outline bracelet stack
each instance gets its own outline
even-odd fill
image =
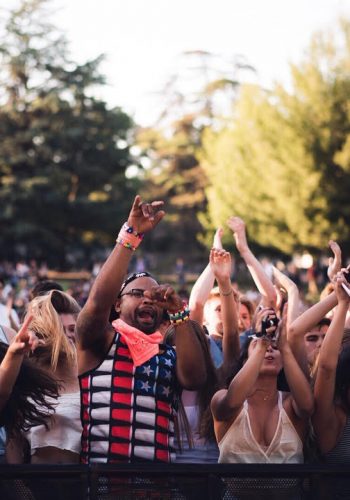
[[[187,305],[184,305],[183,309],[175,313],[168,312],[169,317],[171,325],[172,324],[179,324],[189,320],[190,312],[190,311]]]
[[[124,223],[120,231],[116,240],[116,243],[121,245],[133,251],[135,251],[140,244],[145,234],[134,231],[133,227],[128,225],[127,223]]]

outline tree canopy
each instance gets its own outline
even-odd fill
[[[50,3],[46,0],[25,0],[9,14],[2,27],[0,43],[1,72],[0,85],[0,198],[3,209],[0,216],[0,236],[2,256],[13,253],[16,244],[24,245],[32,257],[45,257],[50,261],[63,263],[66,252],[75,247],[103,243],[111,243],[115,232],[122,222],[135,190],[135,182],[125,178],[125,171],[132,161],[128,146],[133,125],[131,118],[119,108],[109,109],[104,101],[93,97],[92,89],[104,84],[104,78],[98,70],[102,57],[80,64],[70,60],[66,40],[50,23]]]
[[[22,0],[0,25],[0,200],[3,208],[0,215],[0,258],[14,256],[24,248],[29,256],[46,258],[51,263],[62,263],[70,250],[111,244],[137,189],[148,199],[165,199],[168,216],[145,245],[147,249],[195,255],[207,235],[206,244],[211,245],[211,233],[231,215],[239,215],[247,222],[250,241],[288,254],[301,248],[317,251],[325,248],[329,239],[337,239],[344,249],[350,250],[350,22],[343,19],[334,33],[321,33],[314,36],[302,61],[290,67],[291,85],[276,84],[269,90],[254,84],[242,84],[241,71],[253,70],[244,60],[234,59],[226,65],[206,51],[191,51],[185,55],[191,58],[191,67],[184,72],[198,87],[187,94],[178,77],[172,77],[163,92],[164,108],[160,121],[153,127],[138,130],[130,117],[118,107],[110,109],[104,101],[94,97],[94,90],[106,82],[99,69],[102,57],[79,64],[71,60],[66,39],[50,22],[50,0]],[[141,155],[137,159],[139,170],[135,177],[126,176],[128,169],[134,162],[129,146],[136,136]]]
[[[179,73],[170,77],[161,94],[165,106],[155,127],[139,130],[137,137],[138,144],[150,161],[150,167],[144,173],[143,191],[148,197],[166,200],[168,216],[157,231],[158,242],[171,251],[194,258],[203,253],[203,229],[200,216],[207,211],[207,202],[205,190],[208,181],[200,160],[202,148],[202,135],[206,126],[214,128],[225,123],[227,114],[231,115],[242,72],[254,70],[242,57],[235,57],[228,60],[206,51],[196,50],[182,54],[182,65]],[[225,109],[225,116],[221,115]]]
[[[316,251],[325,248],[330,238],[337,239],[344,247],[349,247],[350,217],[350,72],[350,23],[342,19],[339,31],[333,34],[325,33],[314,36],[303,61],[297,65],[291,65],[291,88],[277,84],[269,91],[256,85],[246,85],[241,88],[234,115],[229,126],[217,131],[207,128],[203,140],[202,163],[209,180],[207,191],[208,211],[205,221],[207,228],[212,229],[226,220],[229,215],[237,214],[247,222],[251,240],[265,247],[274,247],[283,252],[289,253],[301,247]]]

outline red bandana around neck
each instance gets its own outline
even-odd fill
[[[158,331],[148,335],[142,332],[136,328],[129,325],[120,319],[116,319],[112,324],[116,331],[120,333],[124,341],[128,347],[135,366],[139,366],[149,360],[150,358],[159,353],[159,345],[163,340],[162,334]]]

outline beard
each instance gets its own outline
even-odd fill
[[[151,334],[155,332],[159,328],[161,321],[160,316],[155,309],[136,309],[134,316],[134,326],[141,331],[146,334]]]

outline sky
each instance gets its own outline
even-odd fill
[[[104,0],[52,0],[56,10],[52,20],[58,27],[64,30],[70,43],[71,54],[74,60],[82,62],[103,53],[107,58],[100,68],[107,78],[108,86],[100,91],[100,96],[106,99],[110,106],[119,105],[134,117],[137,122],[143,125],[150,125],[158,115],[161,104],[158,94],[171,75],[183,71],[183,60],[180,56],[184,51],[205,50],[231,59],[238,54],[244,57],[247,62],[256,68],[256,82],[268,87],[273,81],[288,82],[288,63],[300,61],[313,33],[317,31],[334,27],[338,17],[344,15],[350,18],[350,0]],[[10,0],[0,0],[2,4]]]

